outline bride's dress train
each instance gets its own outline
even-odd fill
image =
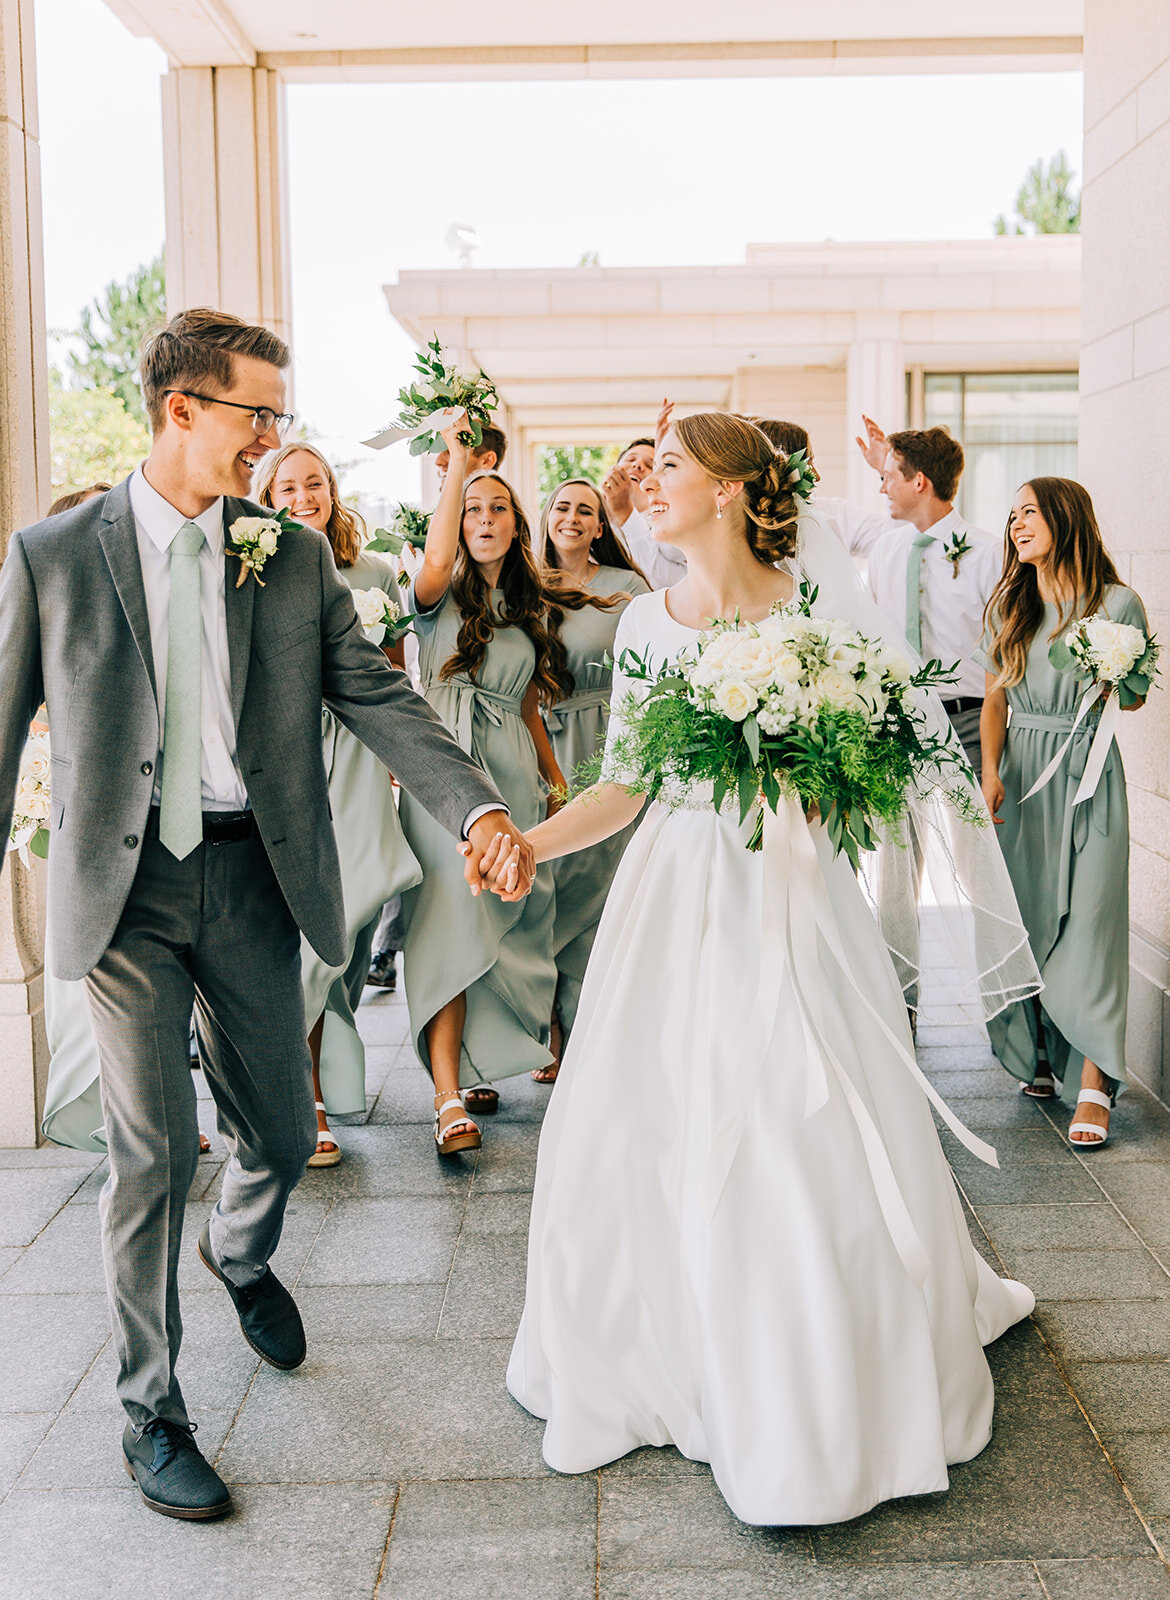
[[[818,826],[792,843],[816,878],[822,922],[834,925],[844,974],[814,921],[791,932],[815,958],[800,967],[820,989],[798,1005],[790,963],[782,965],[763,1059],[746,1059],[760,976],[765,866],[733,816],[653,805],[626,852],[600,925],[570,1046],[544,1122],[532,1213],[526,1305],[507,1374],[510,1392],[546,1424],[544,1459],[560,1472],[590,1471],[641,1446],[674,1444],[685,1456],[710,1462],[721,1493],[742,1521],[758,1524],[825,1524],[849,1519],[888,1499],[946,1489],[948,1465],[973,1458],[990,1440],[994,1389],[982,1347],[1033,1309],[1027,1287],[997,1278],[974,1250],[925,1097],[870,1010],[910,1049],[904,1002],[886,947],[850,868]],[[633,648],[671,655],[694,636],[674,623],[657,593],[631,605],[622,626]],[[837,1063],[821,1083],[822,1104],[805,1116],[812,1071],[802,1015],[817,1014],[820,1040]]]

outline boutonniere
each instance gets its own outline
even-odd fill
[[[955,532],[944,546],[942,555],[951,562],[953,571],[952,576],[957,580],[959,573],[959,566],[962,559],[971,549],[966,533],[962,532]]]
[[[286,507],[271,517],[239,517],[228,528],[228,541],[233,547],[226,552],[239,559],[241,566],[236,585],[237,589],[243,585],[249,569],[258,584],[263,587],[264,583],[260,575],[268,559],[276,554],[281,534],[286,531],[300,529],[303,525],[293,520]]]

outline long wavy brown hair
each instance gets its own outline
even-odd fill
[[[1020,487],[1031,490],[1054,544],[1045,564],[1058,586],[1071,594],[1048,638],[1055,639],[1077,616],[1088,617],[1102,609],[1106,589],[1122,581],[1103,543],[1091,498],[1083,486],[1073,480],[1056,477],[1035,477]],[[1010,514],[1005,534],[1004,571],[985,608],[985,623],[994,630],[988,655],[996,672],[995,687],[1009,687],[1023,681],[1029,648],[1045,615],[1035,565],[1021,562],[1010,534]]]
[[[539,557],[546,569],[561,570],[560,557],[549,533],[549,524],[551,513],[557,499],[565,489],[572,487],[587,488],[594,496],[597,503],[597,513],[601,532],[591,545],[591,556],[602,565],[632,572],[646,582],[645,575],[633,560],[611,519],[600,492],[592,481],[584,478],[572,478],[561,481],[547,498],[543,507],[536,545]]]
[[[257,501],[268,508],[273,508],[272,486],[280,466],[293,454],[304,451],[320,463],[330,493],[332,508],[325,532],[331,546],[336,566],[342,568],[353,566],[361,552],[366,536],[366,524],[360,514],[343,503],[336,473],[324,455],[313,445],[302,440],[287,443],[263,461],[255,494]]]
[[[484,661],[496,627],[518,626],[531,638],[535,653],[534,681],[541,704],[550,707],[572,690],[564,646],[549,626],[548,611],[550,596],[533,552],[530,525],[512,486],[496,472],[484,472],[466,480],[464,498],[472,485],[487,480],[498,484],[509,499],[517,533],[505,557],[498,581],[504,599],[498,614],[493,605],[492,594],[477,563],[470,557],[462,531],[449,590],[463,618],[457,638],[456,649],[443,665],[439,676],[446,681],[460,674],[474,679]]]

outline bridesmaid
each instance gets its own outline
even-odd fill
[[[467,478],[469,453],[453,429],[444,433],[451,464],[427,536],[423,563],[411,587],[422,692],[468,752],[482,764],[503,795],[516,826],[526,830],[557,808],[545,791],[564,785],[539,710],[564,698],[564,652],[545,621],[548,599],[530,543],[530,528],[511,488],[494,471]],[[479,1147],[482,1135],[465,1107],[493,1112],[499,1096],[488,1084],[549,1063],[548,1038],[557,973],[552,958],[554,891],[550,868],[539,870],[530,896],[511,905],[486,892],[469,903],[460,855],[428,814],[403,795],[403,824],[424,872],[422,883],[404,896],[406,989],[415,1050],[435,1081],[435,1143],[441,1156]]]
[[[586,479],[569,479],[559,485],[545,503],[538,540],[539,554],[552,579],[554,598],[549,611],[550,625],[564,647],[573,688],[544,715],[557,763],[569,779],[604,746],[613,674],[603,662],[612,651],[619,618],[631,598],[650,591],[650,585],[628,554],[609,517],[599,490]],[[540,1082],[552,1083],[557,1075],[562,1046],[571,1029],[596,930],[615,871],[635,826],[631,825],[599,844],[551,863],[557,892],[553,949],[558,969],[551,1045],[558,1060],[532,1074]]]
[[[1128,810],[1121,754],[1113,744],[1093,798],[1072,806],[1100,714],[1095,709],[1084,719],[1064,761],[1046,787],[1022,799],[1069,735],[1086,682],[1049,664],[1049,645],[1074,621],[1102,611],[1112,620],[1149,630],[1141,600],[1123,584],[1103,544],[1087,490],[1074,481],[1045,476],[1021,486],[1009,517],[1004,571],[988,605],[981,659],[988,673],[981,727],[984,796],[992,813],[1044,988],[1039,998],[1010,1006],[988,1024],[993,1050],[1027,1095],[1041,1100],[1061,1094],[1077,1107],[1068,1138],[1078,1149],[1098,1149],[1107,1141],[1111,1107],[1126,1082],[1125,1039],[1128,990]]]
[[[399,822],[392,781],[384,765],[325,709],[322,714],[323,755],[329,782],[329,796],[341,867],[349,955],[344,967],[327,966],[306,941],[302,940],[302,977],[320,1137],[309,1167],[335,1166],[341,1161],[341,1150],[328,1125],[328,1116],[365,1112],[365,1054],[354,1016],[370,965],[373,938],[384,902],[419,880],[420,869]],[[400,595],[394,567],[385,559],[362,551],[363,521],[342,502],[334,469],[316,448],[303,442],[288,444],[264,461],[255,496],[262,505],[278,510],[285,508],[300,522],[317,530],[328,539],[338,571],[353,590],[380,588],[393,597]],[[402,666],[401,645],[385,651],[395,665]]]

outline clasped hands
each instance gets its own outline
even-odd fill
[[[468,837],[459,847],[465,858],[465,878],[474,897],[487,888],[508,904],[525,898],[531,889],[535,873],[535,852],[533,846],[504,811],[495,811],[481,815],[468,830]]]

